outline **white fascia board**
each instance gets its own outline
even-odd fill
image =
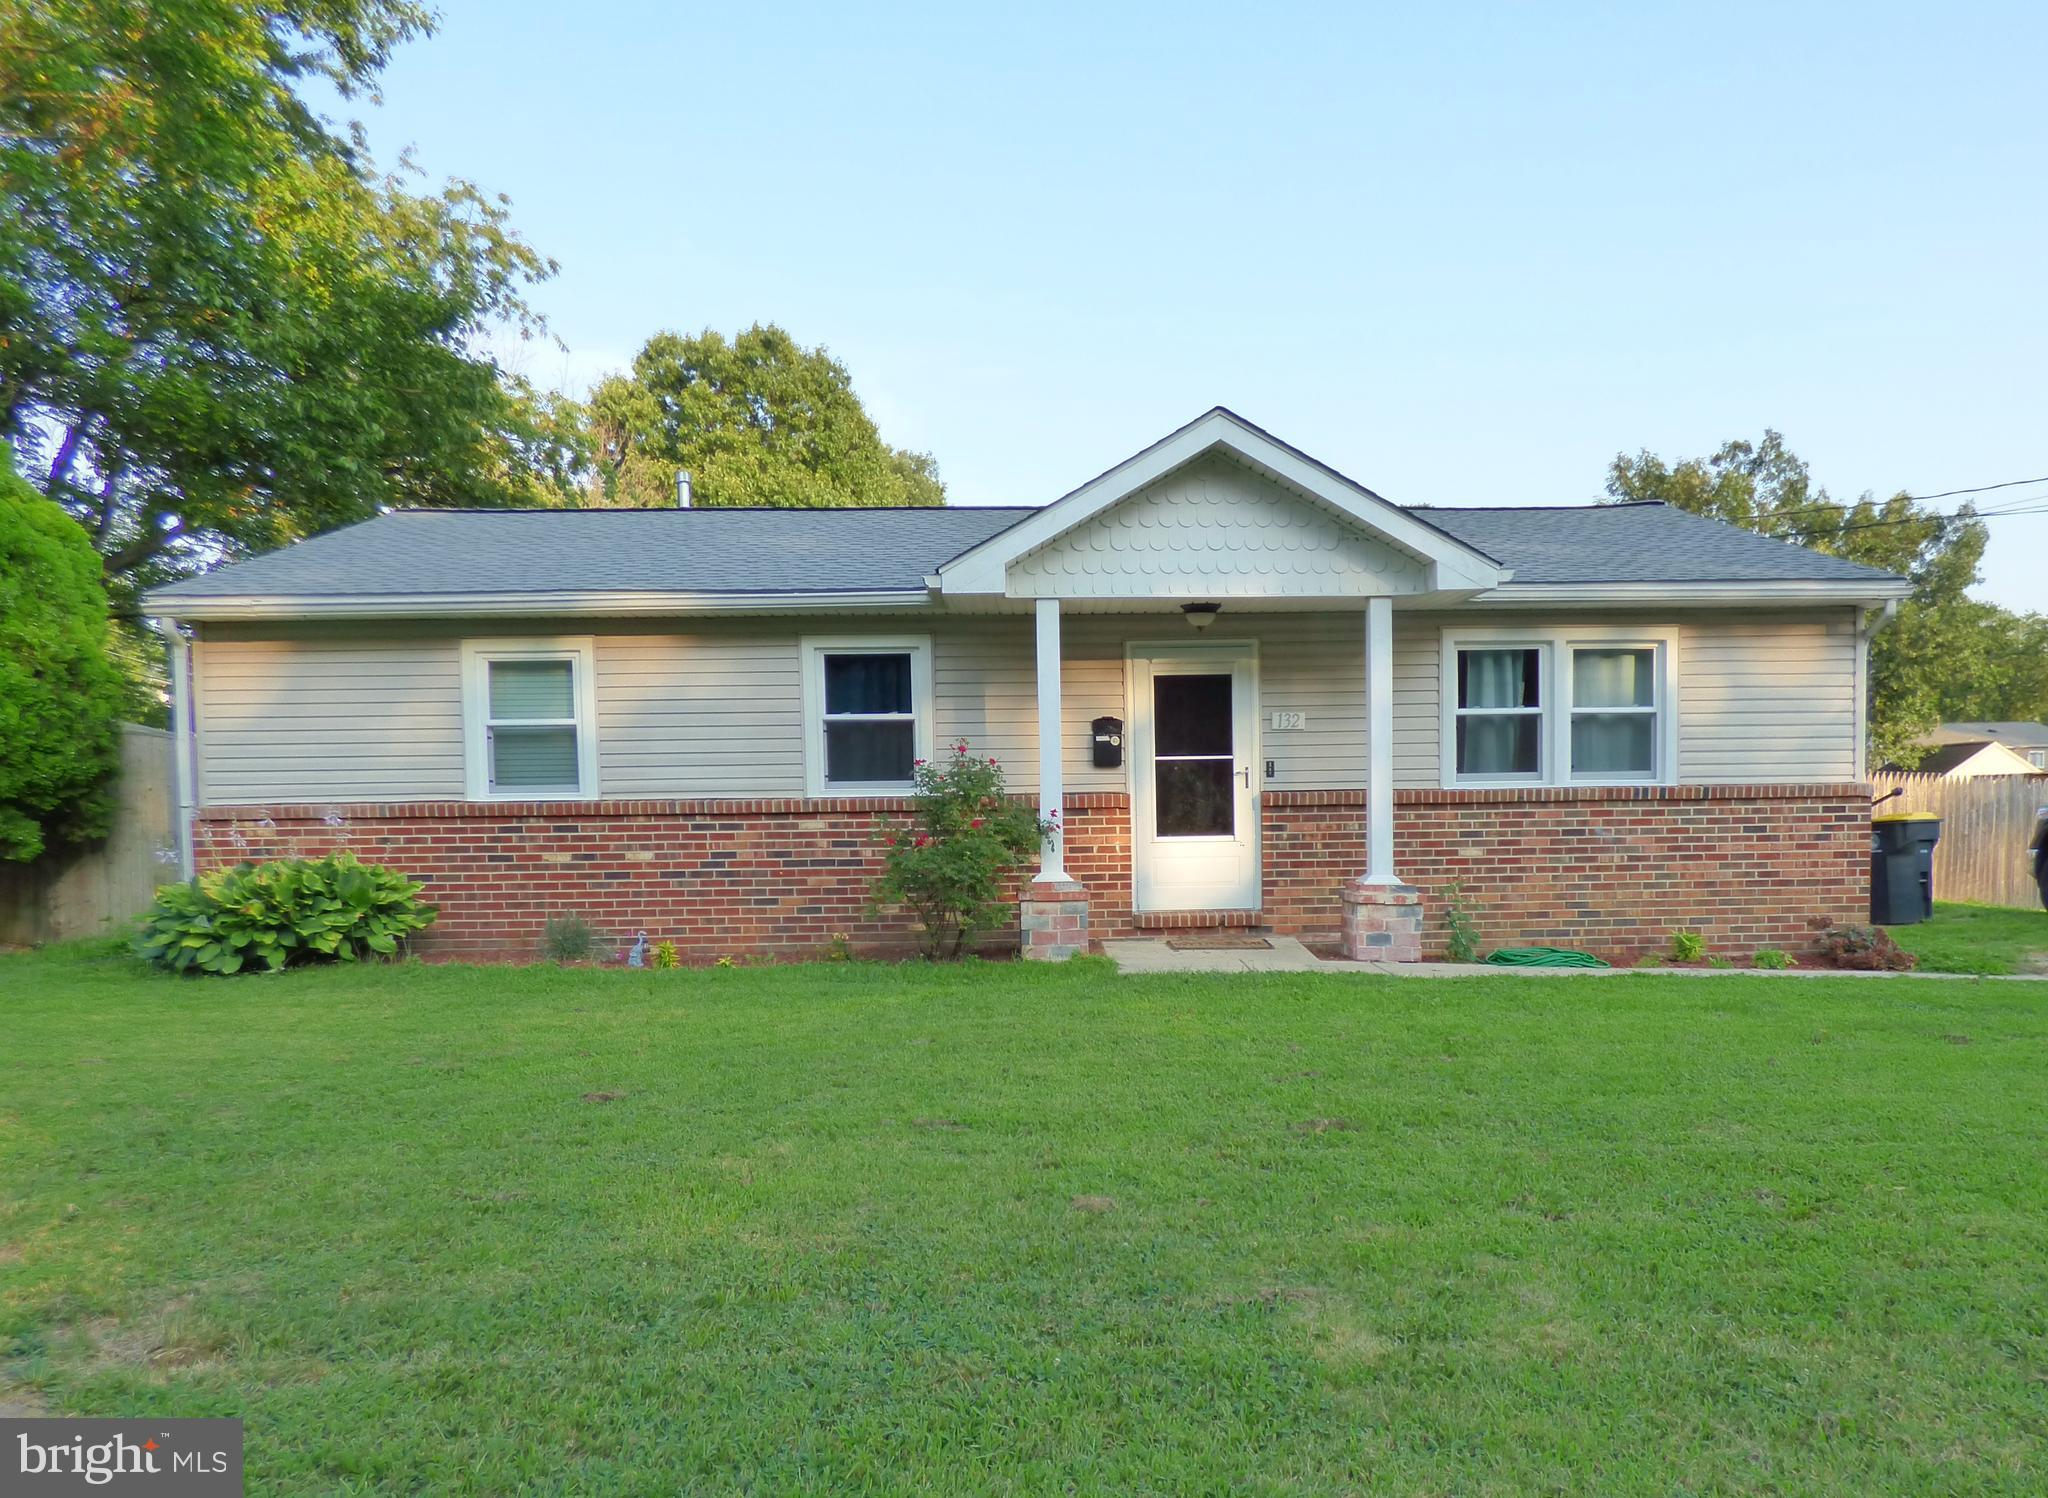
[[[1625,606],[1692,603],[1710,605],[1769,603],[1868,605],[1873,606],[1909,596],[1913,588],[1910,582],[1785,580],[1722,582],[1626,582],[1571,584],[1511,584],[1479,592],[1467,601],[1474,607],[1525,607],[1557,604]]]
[[[1512,575],[1482,554],[1312,462],[1221,410],[1213,411],[940,568],[941,591],[950,594],[1004,594],[1009,564],[1214,448],[1222,448],[1266,475],[1311,495],[1432,566],[1434,586],[1442,590],[1498,588]]]
[[[332,618],[402,618],[456,616],[656,616],[735,612],[781,614],[862,609],[915,610],[932,607],[936,601],[928,590],[919,589],[821,593],[700,593],[604,591],[331,596],[313,597],[246,595],[203,597],[145,595],[140,606],[146,616],[204,622],[243,620]]]

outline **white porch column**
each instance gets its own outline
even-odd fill
[[[1035,601],[1037,710],[1039,731],[1039,804],[1041,817],[1053,824],[1054,830],[1041,847],[1041,869],[1034,883],[1069,882],[1064,865],[1064,808],[1061,745],[1062,711],[1061,679],[1062,661],[1059,600],[1045,597]]]
[[[1392,598],[1381,596],[1367,600],[1365,650],[1369,748],[1367,800],[1368,865],[1364,883],[1396,885],[1401,882],[1394,870],[1394,829],[1392,755],[1393,720],[1392,653]]]

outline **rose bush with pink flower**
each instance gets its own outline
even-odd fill
[[[1004,878],[1036,853],[1050,829],[1031,809],[1008,800],[1002,770],[994,758],[973,756],[966,741],[956,741],[942,759],[915,764],[914,816],[906,826],[886,817],[878,821],[874,837],[884,845],[884,870],[873,888],[872,907],[907,906],[922,926],[922,951],[931,960],[957,958],[977,934],[990,928],[1006,914],[1001,889]]]

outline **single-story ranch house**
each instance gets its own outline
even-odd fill
[[[442,915],[423,946],[440,955],[532,957],[547,917],[574,911],[618,939],[642,930],[696,957],[902,948],[908,922],[867,912],[877,812],[902,811],[914,761],[958,739],[1002,762],[1010,788],[1061,815],[1019,902],[1025,955],[1065,955],[1088,941],[1163,928],[1244,927],[1340,939],[1357,955],[1405,959],[1443,951],[1443,905],[1454,888],[1486,943],[1571,943],[1625,960],[1693,927],[1728,954],[1803,943],[1811,916],[1857,919],[1866,908],[1869,820],[1864,758],[1866,644],[1904,580],[1660,505],[1475,509],[1398,506],[1219,408],[1046,507],[871,510],[408,511],[387,514],[151,593],[149,612],[192,626],[190,650],[175,651],[187,867],[346,847],[424,880]]]

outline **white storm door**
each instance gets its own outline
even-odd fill
[[[1136,908],[1141,911],[1258,909],[1260,900],[1255,713],[1255,661],[1248,649],[1187,647],[1176,651],[1157,646],[1154,653],[1132,659],[1135,721],[1133,736],[1133,847]]]

